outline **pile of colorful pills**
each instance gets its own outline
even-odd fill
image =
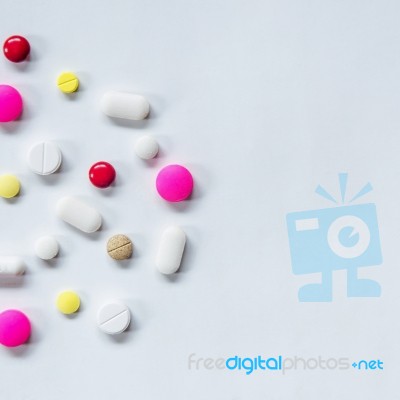
[[[100,108],[105,115],[111,118],[119,118],[138,121],[147,118],[150,112],[150,104],[143,95],[118,91],[107,91],[100,100]],[[156,191],[163,200],[174,203],[189,199],[193,190],[194,182],[190,171],[182,165],[173,164],[164,166],[158,173],[155,183]],[[72,227],[88,234],[98,231],[102,225],[102,217],[98,211],[90,205],[76,197],[66,196],[59,200],[56,207],[56,215]],[[160,273],[168,275],[176,273],[180,267],[186,243],[186,235],[182,228],[173,225],[164,230],[155,259],[155,266]],[[20,310],[9,309],[0,313],[0,344],[9,347],[16,347],[27,343],[31,334],[31,324],[28,316]],[[52,141],[47,141],[34,144],[27,153],[27,164],[33,173],[45,176],[56,173],[61,167],[63,156],[58,144]],[[119,334],[127,330],[131,322],[131,312],[127,305],[115,300],[103,305],[98,312],[97,323],[100,330],[111,335]],[[0,84],[0,123],[5,124],[23,119],[23,97],[18,89],[7,84]],[[89,182],[98,189],[105,189],[112,186],[118,175],[113,165],[106,161],[98,161],[89,168],[88,174]],[[18,34],[5,39],[3,50],[6,59],[14,63],[28,62],[31,46],[27,39]],[[118,234],[110,237],[103,249],[113,259],[120,262],[132,257],[134,246],[132,240],[124,234]],[[60,244],[53,236],[47,235],[37,239],[34,245],[34,252],[39,259],[47,261],[54,259],[59,254]],[[73,290],[66,290],[59,293],[55,301],[56,307],[60,313],[67,315],[77,313],[81,305],[80,295]],[[144,135],[137,140],[133,150],[138,157],[144,160],[150,160],[158,156],[159,145],[156,139],[149,135]],[[26,267],[24,260],[20,257],[0,255],[0,276],[18,276],[24,274]],[[9,199],[17,196],[20,192],[20,180],[11,173],[4,173],[0,178],[0,198]],[[79,91],[79,78],[74,72],[61,72],[56,81],[57,88],[67,96]]]

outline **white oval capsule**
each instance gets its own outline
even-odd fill
[[[102,222],[102,218],[98,211],[85,203],[73,197],[64,197],[58,201],[57,208],[57,214],[61,219],[80,230],[87,233],[91,233],[97,231],[101,226]]]
[[[2,256],[4,257],[0,257],[0,275],[20,275],[24,274],[26,268],[24,263],[22,259],[18,257],[8,256]]]
[[[134,120],[142,120],[146,118],[149,113],[150,107],[148,101],[143,96],[135,94],[115,91],[109,91],[103,95],[101,103],[101,110],[108,116],[118,118]]]
[[[173,274],[179,269],[181,262],[186,242],[186,234],[180,227],[176,226],[170,226],[164,231],[162,236],[161,241],[156,260],[156,265],[159,271],[164,274]]]

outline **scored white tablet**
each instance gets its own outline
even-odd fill
[[[60,168],[62,160],[62,154],[60,150],[57,145],[51,142],[40,142],[31,147],[28,154],[28,164],[31,170],[37,174],[42,175],[49,175],[55,172]]]
[[[129,308],[126,305],[119,302],[112,302],[106,304],[101,307],[98,313],[98,318],[97,320],[99,328],[104,332],[111,335],[119,334],[126,330],[130,323],[131,317]]]

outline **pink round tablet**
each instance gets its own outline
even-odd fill
[[[168,165],[159,171],[156,181],[156,187],[159,194],[162,198],[170,202],[178,202],[187,199],[192,193],[194,183],[191,173],[184,167],[180,165]]]
[[[16,347],[26,343],[30,336],[31,332],[31,326],[30,322],[28,318],[25,314],[18,310],[11,309],[5,311],[0,314],[0,343],[7,347]]]
[[[14,87],[7,85],[0,85],[0,122],[9,122],[15,120],[19,118],[22,112],[23,107],[23,103],[22,98],[20,94]]]

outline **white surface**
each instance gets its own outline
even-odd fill
[[[155,263],[157,267],[160,272],[167,275],[176,273],[180,267],[186,242],[186,234],[180,227],[176,226],[170,226],[165,229],[160,240],[160,242]]]
[[[24,119],[9,126],[1,126],[1,172],[16,172],[22,181],[22,194],[10,203],[0,199],[2,224],[0,254],[22,254],[30,270],[19,287],[1,288],[0,306],[21,308],[33,321],[33,335],[29,347],[13,351],[0,348],[0,398],[10,400],[110,400],[117,386],[120,396],[144,400],[265,399],[329,400],[398,398],[400,318],[399,277],[399,242],[400,48],[399,2],[394,0],[226,1],[137,1],[71,0],[67,5],[47,0],[1,1],[0,36],[4,38],[15,33],[26,34],[32,45],[32,62],[16,66],[0,58],[1,81],[18,87],[25,99]],[[349,185],[354,191],[370,180],[375,190],[364,199],[377,204],[384,261],[382,266],[363,269],[360,274],[379,280],[384,294],[378,299],[347,299],[344,272],[334,273],[334,301],[330,303],[298,303],[297,288],[320,278],[292,275],[285,219],[288,212],[329,207],[327,202],[313,193],[319,182],[335,192],[338,172],[349,172]],[[240,371],[188,370],[188,356],[193,353],[202,358],[252,354],[316,357],[383,358],[385,371],[304,371],[245,375]],[[63,223],[55,215],[55,202],[64,195],[80,195],[104,215],[104,229],[92,235],[85,235]],[[144,94],[153,108],[149,119],[137,122],[111,120],[102,114],[99,106],[102,93],[108,90],[123,90]],[[187,165],[196,180],[193,198],[183,204],[169,204],[160,199],[153,185],[158,169],[172,162]],[[172,281],[158,273],[153,263],[162,230],[171,223],[181,225],[189,238],[181,270]],[[55,140],[63,151],[64,161],[60,173],[47,177],[36,176],[27,169],[24,156],[31,145],[41,140]],[[96,324],[97,309],[110,298],[122,299],[132,311],[133,328],[115,340],[99,331]],[[105,249],[108,236],[125,231],[135,244],[135,256],[122,268],[109,258]],[[101,159],[110,161],[117,169],[116,185],[105,192],[92,187],[87,176],[89,166]],[[30,252],[36,237],[53,231],[63,250],[50,269]],[[82,292],[82,309],[74,319],[67,319],[54,309],[54,297],[65,287]],[[149,166],[136,157],[133,150],[135,140],[142,134],[153,134],[163,151]],[[67,98],[57,88],[56,79],[61,70],[75,70],[82,84],[78,92]]]

